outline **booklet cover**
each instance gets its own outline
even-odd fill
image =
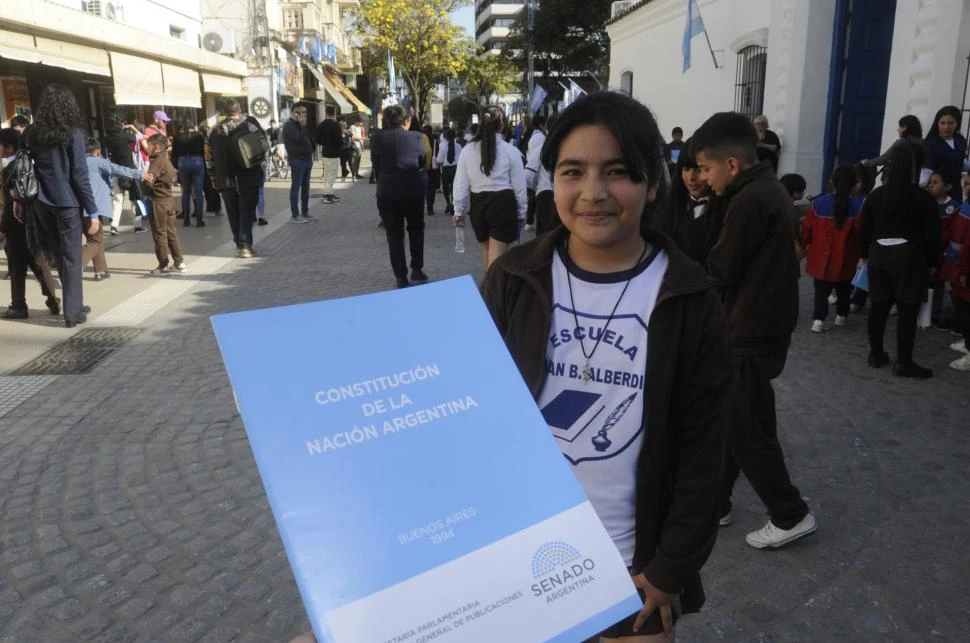
[[[643,607],[622,560],[576,481],[496,329],[470,276],[416,287],[337,300],[214,316],[212,323],[272,511],[315,634],[320,643],[373,643],[582,641]]]

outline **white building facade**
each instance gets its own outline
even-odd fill
[[[475,5],[476,29],[476,41],[488,52],[499,52],[505,44],[509,34],[510,28],[520,12],[525,8],[525,4],[517,0],[476,0]]]
[[[691,68],[684,74],[681,47],[686,19],[686,0],[643,0],[627,7],[606,25],[611,41],[610,88],[625,91],[653,109],[665,134],[680,125],[688,136],[714,112],[734,110],[753,116],[763,112],[782,141],[779,173],[796,172],[805,176],[812,193],[821,190],[835,165],[875,157],[895,140],[898,119],[907,113],[918,116],[926,132],[937,109],[947,104],[967,109],[966,86],[970,48],[970,0],[698,0],[717,67],[703,35],[693,37]]]

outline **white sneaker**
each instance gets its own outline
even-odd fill
[[[828,300],[828,304],[832,305],[836,304],[838,300],[837,295],[837,294],[833,292],[829,295]]]
[[[961,353],[966,354],[970,353],[967,348],[965,343],[962,339],[950,345],[950,349]]]
[[[729,511],[725,514],[719,518],[719,527],[726,527],[732,524],[733,520],[733,515],[731,511]]]
[[[970,372],[970,354],[968,354],[950,363],[950,368],[959,371]]]
[[[523,229],[525,231],[531,231],[535,229],[535,226],[532,224],[526,224]]]
[[[834,322],[835,326],[842,327],[846,326],[848,317],[840,315],[836,315]]]
[[[797,524],[789,530],[783,530],[777,527],[770,521],[761,529],[747,534],[746,541],[750,546],[760,549],[772,549],[779,548],[816,531],[816,521],[810,512]]]
[[[828,326],[823,320],[814,320],[810,330],[815,333],[822,333],[830,329]]]
[[[188,269],[187,264],[183,263],[177,264],[174,269],[178,272],[180,273],[184,273],[188,272]]]

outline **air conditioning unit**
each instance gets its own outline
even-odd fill
[[[122,4],[114,0],[82,0],[82,11],[90,15],[95,15],[107,19],[123,23],[125,22],[124,8]]]
[[[619,0],[611,3],[611,19],[615,18],[620,15],[626,12],[636,4],[637,4],[637,0]]]
[[[235,56],[237,52],[234,37],[234,33],[230,30],[218,28],[212,28],[202,34],[202,47],[206,50],[214,53],[218,53]]]

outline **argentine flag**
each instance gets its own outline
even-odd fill
[[[687,0],[687,20],[683,37],[682,47],[683,61],[683,73],[685,73],[691,68],[691,41],[693,37],[705,32],[705,27],[696,0]]]

